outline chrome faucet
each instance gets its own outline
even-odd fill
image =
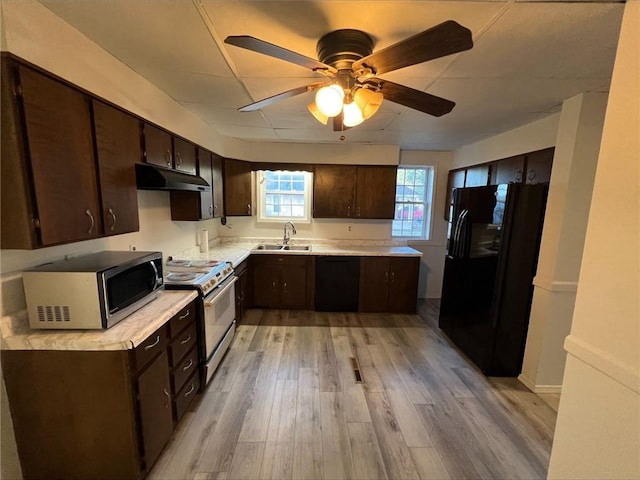
[[[290,240],[290,235],[294,235],[297,233],[296,230],[295,225],[290,221],[289,221],[284,224],[284,230],[283,245],[288,245],[288,244]],[[290,226],[291,232],[291,234],[289,234],[288,226]]]

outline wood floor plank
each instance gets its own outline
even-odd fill
[[[293,468],[294,440],[281,442],[273,441],[266,441],[264,450],[263,461],[261,468],[260,478],[270,480],[284,480],[292,478]]]
[[[355,478],[350,444],[344,410],[342,392],[320,392],[321,416],[323,463],[324,480],[335,480]]]
[[[389,401],[385,393],[369,393],[366,397],[372,419],[372,424],[377,437],[378,443],[388,476],[393,479],[407,479],[418,480],[418,474],[414,465],[409,449],[406,444],[395,417]]]
[[[446,480],[450,479],[454,480],[447,471],[439,455],[434,447],[412,447],[410,450],[414,464],[421,480]]]
[[[272,407],[266,441],[276,443],[293,442],[295,437],[295,430],[297,405],[298,387],[297,380],[277,380],[275,384],[275,392]]]
[[[294,449],[292,478],[298,480],[315,480],[323,478],[323,465],[322,442],[321,441],[294,443]]]
[[[320,392],[333,392],[340,391],[341,387],[336,362],[336,358],[332,339],[329,330],[325,329],[318,329],[316,337],[318,342],[317,348],[318,350],[318,360],[319,386]]]
[[[431,447],[433,444],[422,419],[415,409],[414,405],[410,402],[403,390],[397,390],[391,389],[385,392],[388,398],[395,417],[406,444],[410,447]]]
[[[362,384],[356,382],[356,380],[353,368],[352,358],[355,358],[350,345],[348,335],[334,337],[333,340],[337,368],[344,401],[345,417],[347,422],[370,422],[371,420],[364,393],[364,389]]]
[[[380,450],[375,432],[372,423],[366,423],[348,423],[347,427],[349,436],[354,468],[357,479],[389,479],[387,474]]]
[[[259,479],[261,470],[264,450],[264,442],[238,442],[234,451],[231,467],[228,473],[228,478],[232,479],[255,480]]]
[[[278,379],[297,380],[300,366],[298,331],[298,327],[290,326],[286,326],[284,331],[283,346],[282,354],[280,364],[278,368]]]

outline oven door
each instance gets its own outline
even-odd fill
[[[204,298],[204,326],[205,348],[205,361],[206,381],[208,382],[225,352],[233,336],[233,326],[235,319],[235,284],[237,277],[232,275]]]

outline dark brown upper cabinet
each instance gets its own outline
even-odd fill
[[[135,163],[140,162],[142,157],[142,152],[140,144],[140,123],[138,119],[122,111],[93,99],[93,108],[94,126],[100,189],[102,201],[102,210],[103,230],[106,236],[139,231],[139,224],[135,169]]]
[[[465,185],[466,169],[462,169],[460,170],[454,170],[450,171],[448,175],[447,194],[444,216],[445,220],[450,220],[452,201],[453,190],[456,188],[463,188]]]
[[[213,152],[212,157],[212,174],[213,206],[214,213],[213,214],[214,218],[218,218],[222,216],[224,212],[224,198],[223,175],[223,158]]]
[[[3,65],[2,88],[2,248],[34,248],[95,238],[103,235],[92,131],[90,98],[79,91],[23,65]]]
[[[145,122],[143,130],[144,144],[144,153],[147,164],[148,163],[180,171],[184,173],[196,175],[197,171],[197,166],[196,147],[193,143],[172,135],[171,133]]]
[[[397,166],[356,166],[334,165],[316,165],[314,169],[313,204],[313,217],[318,218],[351,218],[374,219],[393,219],[395,207],[395,195]]]
[[[252,205],[251,170],[251,162],[225,158],[223,164],[223,172],[224,208],[225,216],[251,216],[253,212]]]
[[[209,219],[213,218],[214,214],[213,199],[212,190],[204,192],[186,191],[170,191],[170,200],[171,216],[172,220],[185,221],[196,221]],[[201,177],[213,188],[211,157],[211,152],[202,148],[198,148],[198,166],[197,173]]]
[[[555,149],[553,148],[544,149],[526,154],[526,168],[525,183],[530,184],[541,183],[545,183],[550,181],[554,153]]]
[[[495,185],[509,183],[521,183],[524,177],[523,174],[525,167],[525,155],[518,155],[507,158],[491,163],[491,179],[490,184]]]

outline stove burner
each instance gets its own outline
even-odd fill
[[[203,274],[199,273],[193,272],[171,272],[167,274],[166,279],[169,281],[177,281],[181,282],[194,280]]]

